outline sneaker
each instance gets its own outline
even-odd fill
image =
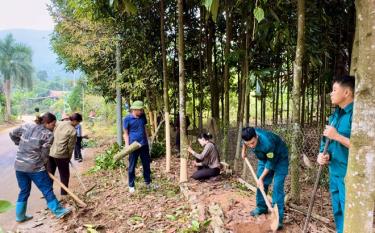
[[[279,222],[277,230],[282,230],[283,229],[283,225],[284,224],[280,223]]]
[[[82,162],[83,160],[84,159],[79,159],[78,162]]]
[[[266,209],[256,208],[250,212],[250,215],[253,217],[257,217],[263,214],[267,214],[268,212],[268,210]]]
[[[135,187],[129,187],[129,193],[134,193],[135,191]]]

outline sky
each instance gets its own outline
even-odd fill
[[[54,25],[52,19],[47,9],[47,4],[51,4],[49,0],[0,0],[0,30],[11,29],[25,29],[48,30],[52,30]]]

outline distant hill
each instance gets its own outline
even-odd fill
[[[16,41],[24,44],[32,48],[33,54],[33,63],[36,71],[43,70],[47,71],[49,78],[57,76],[64,77],[73,77],[73,73],[64,71],[64,66],[57,63],[57,55],[53,51],[50,44],[50,36],[53,31],[46,31],[27,29],[12,29],[8,30],[0,30],[0,39],[4,39],[6,35],[11,33]]]

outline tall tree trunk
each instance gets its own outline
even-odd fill
[[[304,53],[304,45],[305,11],[305,0],[298,0],[297,4],[298,12],[297,11],[298,19],[298,25],[297,44],[296,55],[294,63],[294,67],[293,98],[292,112],[293,116],[293,132],[291,152],[291,195],[292,199],[295,203],[299,203],[300,197],[299,172],[300,159],[299,154],[299,149],[298,147],[301,134],[300,119],[300,96],[302,76],[302,65]]]
[[[346,195],[344,227],[344,232],[373,232],[373,222],[375,198],[375,136],[374,132],[375,124],[375,104],[374,100],[375,96],[375,76],[372,69],[375,58],[375,51],[374,47],[375,41],[375,16],[373,12],[375,11],[375,2],[368,0],[356,0],[356,29],[352,55],[351,72],[355,74],[356,79],[355,98],[350,144],[347,175],[346,178]]]
[[[238,81],[237,79],[238,87],[237,85],[238,98],[237,115],[237,126],[240,119],[239,114],[241,110],[242,92],[242,80],[243,64],[244,61],[240,61],[238,64],[239,66],[237,72]],[[243,45],[242,45],[243,47],[245,46]]]
[[[199,128],[200,133],[203,129],[203,102],[204,98],[203,87],[203,81],[202,83],[203,75],[203,63],[204,61],[202,53],[202,32],[204,27],[205,11],[203,5],[200,9],[201,20],[200,21],[199,43],[199,75],[200,73],[199,82]]]
[[[229,101],[229,81],[230,77],[229,62],[230,47],[232,36],[232,21],[231,12],[230,8],[232,7],[231,1],[227,0],[226,5],[226,38],[224,54],[225,63],[224,70],[224,110],[223,133],[223,137],[222,146],[223,146],[222,150],[224,158],[226,161],[228,158],[228,154],[229,126],[230,119],[229,118],[229,108],[230,110]]]
[[[169,98],[168,91],[169,87],[168,72],[165,43],[164,22],[164,0],[160,0],[160,18],[161,16],[160,22],[161,44],[162,53],[163,73],[163,88],[164,110],[165,125],[166,159],[166,172],[170,172],[171,160],[171,148],[170,123],[169,102]]]
[[[118,36],[116,44],[116,74],[117,78],[116,83],[116,112],[117,118],[116,116],[117,136],[117,144],[120,146],[124,145],[123,144],[123,138],[122,119],[122,103],[121,88],[118,82],[119,82],[120,77],[121,73],[121,55],[120,46],[121,36]]]
[[[272,79],[271,84],[272,100],[272,124],[274,125],[276,124],[275,117],[276,113],[275,115],[276,109],[276,96],[275,92],[276,88]]]
[[[185,78],[184,69],[185,71],[184,64],[184,33],[183,10],[183,0],[178,0],[178,50],[179,72],[179,106],[180,138],[180,182],[187,182],[187,157],[188,159],[187,144],[186,124],[185,117]]]
[[[285,77],[281,76],[280,79],[280,98],[281,96],[280,101],[280,123],[283,124],[283,120],[284,108],[284,98],[283,83],[283,78]]]
[[[289,83],[290,78],[289,71],[290,71],[289,60],[289,56],[287,56],[287,107],[286,105],[287,109],[287,124],[289,124],[290,120],[290,81]]]
[[[193,115],[193,119],[192,126],[193,124],[193,129],[196,129],[196,101],[195,103],[196,97],[196,85],[194,79],[194,77],[192,77],[192,93],[193,91],[192,96],[193,94],[192,99],[192,105]]]
[[[262,98],[262,118],[261,123],[262,127],[265,127],[266,123],[266,94],[264,94],[264,96]],[[265,87],[265,93],[267,93],[267,89]]]
[[[207,50],[206,54],[207,58],[207,70],[208,78],[210,82],[211,100],[211,116],[217,120],[218,120],[219,116],[219,110],[218,112],[219,107],[218,105],[219,101],[218,88],[216,80],[214,76],[214,70],[212,58],[213,56],[213,47],[214,39],[215,27],[210,17],[207,21],[208,34],[207,41]]]
[[[256,97],[255,100],[255,126],[258,126],[258,97]]]
[[[238,128],[236,146],[236,151],[234,163],[234,171],[239,171],[240,157],[241,157],[240,152],[241,154],[241,133],[243,125],[243,121],[245,102],[245,97],[248,91],[247,78],[248,80],[248,69],[249,71],[248,64],[248,52],[249,40],[250,38],[248,29],[245,26],[245,55],[243,65],[243,72],[241,80],[241,85],[242,89],[241,96],[241,103],[239,115]]]
[[[279,105],[280,89],[280,83],[281,71],[279,71],[277,75],[277,78],[276,83],[277,81],[276,90],[276,119],[275,123],[278,124],[279,114]]]
[[[310,103],[311,101],[310,108],[310,121],[309,119],[310,126],[312,124],[313,120],[314,104],[314,82],[312,82],[311,85],[311,99]]]
[[[245,103],[246,101],[245,108],[245,125],[247,128],[250,124],[250,95],[248,92],[246,95]]]
[[[4,91],[6,104],[5,113],[5,120],[8,121],[10,120],[11,112],[11,82],[10,77],[4,77]]]
[[[301,82],[302,82],[301,92],[301,96],[302,100],[300,106],[300,123],[301,127],[303,127],[305,123],[305,112],[306,108],[305,105],[306,87],[307,83],[305,75],[304,76],[302,71],[302,78]]]

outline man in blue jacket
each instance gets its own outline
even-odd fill
[[[317,162],[321,165],[329,164],[329,188],[331,195],[332,206],[336,227],[336,231],[339,233],[343,233],[345,198],[345,179],[347,168],[350,140],[352,117],[355,80],[353,76],[343,76],[333,81],[333,89],[330,95],[332,104],[337,106],[335,111],[329,119],[329,124],[324,130],[323,135],[327,138],[331,140],[326,154],[323,154],[326,140],[322,139],[320,147],[320,152],[318,156]]]
[[[242,149],[242,158],[246,158],[246,148],[249,147],[258,159],[257,178],[258,176],[258,188],[262,187],[267,194],[269,186],[272,182],[274,180],[273,194],[272,195],[273,204],[277,204],[279,212],[279,229],[283,227],[284,205],[284,199],[285,195],[284,190],[284,185],[285,179],[288,173],[288,167],[289,163],[288,156],[288,149],[286,144],[278,135],[266,130],[250,127],[242,128],[242,138],[244,142]],[[250,212],[250,215],[256,217],[262,214],[268,213],[268,209],[261,193],[259,189],[257,189],[256,198],[256,208]]]

